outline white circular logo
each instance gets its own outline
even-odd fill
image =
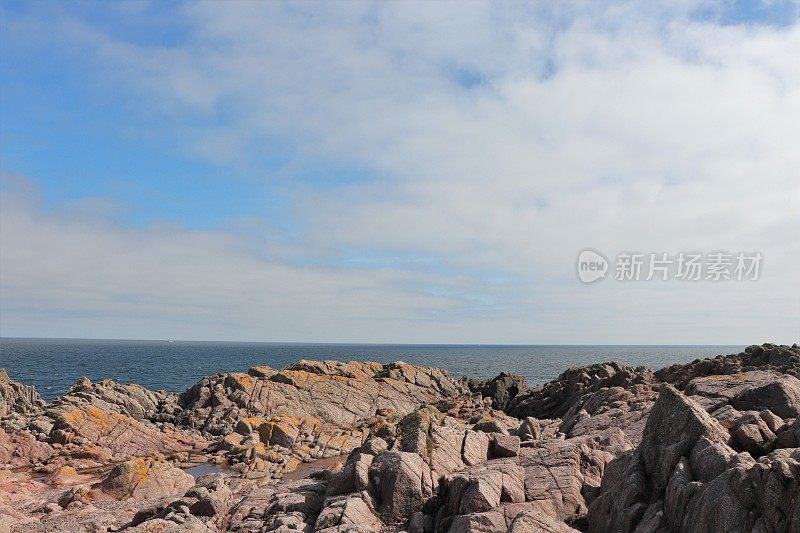
[[[581,282],[588,284],[604,279],[609,267],[609,263],[605,257],[597,251],[590,249],[585,249],[578,254],[576,267],[577,269],[577,275]]]

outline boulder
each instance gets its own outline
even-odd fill
[[[519,426],[516,432],[517,436],[523,441],[533,441],[541,438],[542,432],[541,425],[537,419],[533,417],[527,417]]]
[[[462,456],[464,463],[468,466],[478,465],[484,463],[488,458],[490,441],[490,437],[486,433],[479,431],[467,430],[464,435]]]
[[[643,439],[639,449],[643,463],[645,474],[654,481],[653,489],[657,497],[665,488],[671,475],[680,458],[687,455],[702,436],[713,442],[729,443],[730,439],[728,432],[699,405],[668,384],[661,384],[658,399],[652,409],[644,430]]]
[[[383,525],[360,496],[352,496],[330,502],[323,508],[315,522],[314,530],[318,532],[352,531],[356,528],[360,531],[368,531],[381,532]]]
[[[515,436],[496,434],[492,436],[491,447],[491,453],[492,457],[514,457],[518,455],[520,450],[520,437]]]
[[[369,470],[369,477],[376,496],[379,514],[385,524],[395,524],[407,522],[414,513],[420,510],[425,502],[433,493],[432,481],[428,469],[420,455],[408,452],[389,451],[376,456]]]
[[[150,458],[139,458],[124,462],[114,467],[102,481],[93,488],[97,489],[118,499],[126,499],[130,498],[135,500],[152,499],[178,495],[184,492],[194,485],[194,478],[190,475],[166,462]]]

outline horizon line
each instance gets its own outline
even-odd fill
[[[765,343],[676,343],[672,344],[650,343],[514,343],[470,343],[448,342],[377,342],[317,341],[254,341],[232,340],[184,339],[122,338],[50,337],[0,336],[0,340],[31,340],[72,341],[102,341],[145,342],[181,343],[258,344],[283,345],[292,344],[296,345],[389,346],[497,346],[520,347],[592,347],[615,346],[742,346],[760,345]]]

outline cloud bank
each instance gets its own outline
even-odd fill
[[[731,14],[694,1],[662,7],[637,4],[359,3],[306,4],[201,2],[179,6],[180,38],[167,43],[132,37],[71,12],[6,17],[11,32],[29,36],[44,23],[55,28],[48,37],[86,55],[99,85],[135,99],[134,108],[167,124],[164,134],[178,151],[222,168],[259,168],[265,154],[284,153],[285,163],[261,176],[291,198],[285,230],[256,219],[202,232],[165,223],[129,228],[104,212],[46,208],[25,180],[11,178],[2,215],[2,334],[322,341],[569,343],[739,343],[796,340],[800,334],[800,173],[800,63],[800,31],[796,8],[781,19],[728,24]],[[655,283],[580,285],[574,276],[575,255],[586,246],[607,252],[760,251],[766,256],[762,279],[754,283]],[[145,20],[151,7],[144,6],[125,15]],[[336,179],[324,180],[325,168],[337,168]]]

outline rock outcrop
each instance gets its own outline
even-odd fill
[[[797,448],[778,450],[756,462],[747,451],[737,453],[730,445],[732,440],[728,431],[696,402],[665,383],[648,419],[642,443],[633,451],[620,457],[610,464],[601,486],[601,494],[590,507],[587,519],[589,531],[795,531],[800,525],[800,467]]]
[[[578,368],[571,368],[560,375],[557,379],[514,398],[506,410],[511,415],[517,418],[533,417],[538,418],[561,418],[586,394],[610,387],[623,387],[633,384],[648,383],[652,378],[652,372],[647,369],[627,367],[613,362]]]
[[[21,425],[20,420],[41,413],[45,406],[45,402],[32,386],[25,385],[11,380],[5,369],[0,367],[0,426],[9,429],[18,429]]]
[[[300,362],[280,371],[266,367],[207,377],[181,395],[110,381],[81,380],[64,396],[45,406],[32,389],[16,383],[0,389],[9,410],[0,433],[0,531],[265,532],[508,532],[512,533],[745,531],[800,532],[800,384],[795,371],[800,348],[765,344],[738,354],[676,366],[656,372],[609,363],[569,369],[552,382],[528,389],[523,379],[506,373],[484,382],[451,379],[444,371],[404,364]],[[182,468],[199,465],[209,473],[195,478]]]
[[[418,367],[400,362],[387,365],[367,362],[301,361],[281,371],[265,367],[252,368],[248,373],[222,374],[206,378],[181,395],[178,402],[184,409],[179,418],[183,425],[196,428],[212,436],[230,433],[239,420],[254,417],[269,418],[275,416],[312,417],[335,426],[351,426],[382,411],[392,410],[402,416],[424,403],[432,403],[462,394],[467,388],[440,369]]]

